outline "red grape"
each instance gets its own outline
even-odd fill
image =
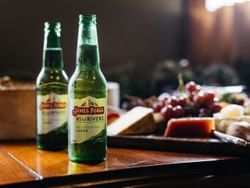
[[[196,92],[200,90],[201,89],[200,85],[197,84],[193,81],[188,82],[185,86],[187,91],[190,93]]]
[[[183,116],[185,112],[182,106],[178,105],[174,107],[173,108],[173,117],[178,118],[178,117],[182,117]]]
[[[160,112],[161,110],[165,105],[163,101],[158,101],[154,103],[153,102],[153,106],[154,112]]]
[[[171,105],[173,106],[177,106],[179,103],[179,101],[177,97],[176,96],[172,96],[170,102]]]
[[[166,119],[171,119],[169,118],[173,117],[173,109],[172,105],[168,105],[166,106],[161,109],[161,113],[164,117]]]
[[[187,103],[187,98],[180,96],[173,96],[166,101],[165,102],[166,105],[170,105],[169,104],[173,106],[178,106],[176,105],[185,106]]]
[[[215,94],[213,92],[209,91],[207,92],[205,92],[204,95],[205,99],[207,104],[211,104],[214,103]]]
[[[205,104],[206,100],[205,96],[203,92],[199,92],[198,94],[194,96],[193,101],[195,105],[201,106]]]
[[[187,104],[187,97],[180,96],[179,99],[179,105],[183,107],[184,106]]]

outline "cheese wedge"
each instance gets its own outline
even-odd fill
[[[144,134],[148,134],[153,133],[156,129],[156,124],[153,117],[153,111],[151,108],[141,107],[136,107],[131,110],[112,123],[107,127],[107,135],[109,136],[122,135]]]

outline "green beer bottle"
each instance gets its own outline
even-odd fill
[[[45,21],[44,38],[43,61],[42,68],[37,78],[36,83],[36,94],[37,132],[37,147],[41,149],[52,150],[65,149],[68,144],[67,114],[67,91],[68,79],[66,74],[63,68],[63,57],[62,50],[60,42],[60,37],[61,27],[59,22],[51,24]]]
[[[79,15],[79,25],[78,38],[77,51],[76,68],[69,82],[68,90],[69,100],[69,117],[68,121],[69,125],[69,157],[71,161],[88,163],[101,161],[106,158],[107,143],[106,132],[106,123],[107,119],[106,115],[107,107],[107,84],[103,74],[100,68],[99,51],[96,24],[96,15]]]

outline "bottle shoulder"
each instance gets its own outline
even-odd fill
[[[91,96],[99,98],[106,97],[107,93],[107,83],[105,78],[102,73],[103,72],[96,71],[92,71],[82,70],[80,71],[76,70],[72,76],[69,81],[68,92],[71,96],[75,96],[75,98],[83,98],[87,96]]]
[[[66,84],[67,86],[68,81],[68,77],[66,73],[63,69],[50,69],[42,68],[40,72],[37,77],[36,81],[36,85],[38,86],[44,84],[50,84],[48,83],[55,84]]]
[[[76,69],[73,74],[71,78],[70,79],[69,84],[79,83],[93,85],[98,84],[106,86],[107,84],[107,82],[105,78],[103,73],[102,73],[101,69],[97,68],[93,69]]]

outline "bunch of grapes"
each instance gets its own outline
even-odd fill
[[[186,91],[186,95],[177,95],[179,94],[170,95],[166,94],[161,96],[158,101],[156,101],[153,105],[154,112],[159,112],[163,115],[166,120],[169,120],[170,118],[187,117],[207,117],[212,116],[213,113],[218,113],[221,109],[221,107],[215,98],[215,94],[212,92],[207,91],[207,92],[201,90],[201,86],[192,81],[189,81],[185,86]]]

